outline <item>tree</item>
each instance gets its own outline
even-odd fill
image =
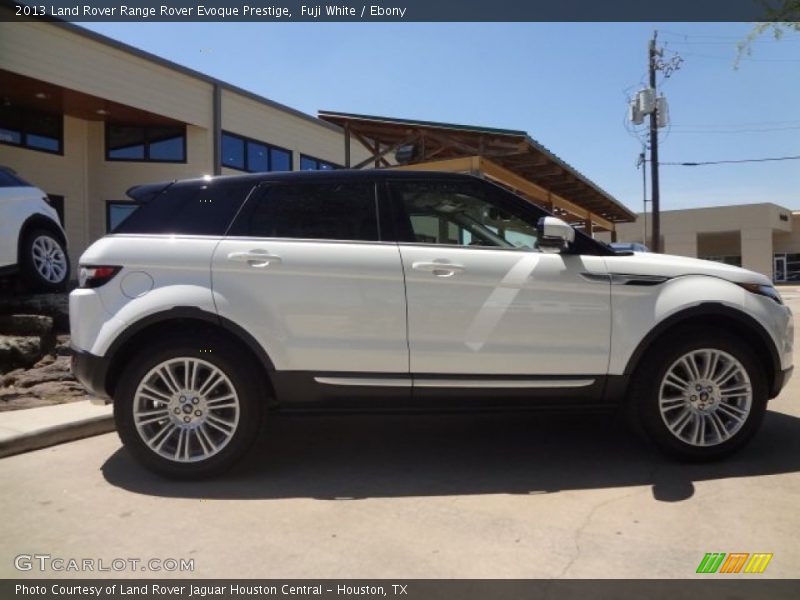
[[[796,31],[800,33],[800,0],[761,0],[765,8],[764,19],[757,23],[746,39],[738,43],[738,53],[734,66],[737,67],[742,58],[752,54],[752,45],[756,38],[767,32],[771,32],[775,39],[781,39],[786,32]]]

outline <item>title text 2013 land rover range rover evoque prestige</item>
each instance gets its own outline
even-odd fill
[[[688,258],[646,253],[619,254],[502,188],[481,179],[455,174],[386,171],[340,172],[242,175],[140,186],[128,192],[141,206],[112,233],[93,244],[80,258],[80,287],[70,296],[74,373],[96,396],[113,401],[117,427],[124,444],[137,459],[155,471],[177,477],[196,477],[223,471],[248,448],[267,409],[415,409],[570,407],[579,409],[621,406],[660,449],[686,459],[719,459],[743,446],[756,432],[769,400],[780,392],[792,369],[792,316],[767,277],[740,268]]]

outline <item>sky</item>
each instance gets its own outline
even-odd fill
[[[747,23],[383,23],[90,23],[87,28],[313,115],[318,109],[524,130],[634,211],[642,211],[642,172],[636,165],[643,141],[626,125],[627,99],[647,82],[647,44],[655,29],[667,58],[677,53],[684,60],[679,70],[659,83],[669,103],[671,125],[660,132],[660,162],[686,162],[755,159],[800,155],[800,33],[787,33],[780,41],[765,33],[752,46],[752,53],[734,67],[738,43],[753,29]],[[690,167],[661,166],[661,210],[770,201],[800,211],[800,160]]]

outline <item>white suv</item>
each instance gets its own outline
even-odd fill
[[[764,275],[718,263],[658,254],[617,253],[499,186],[467,175],[387,171],[244,175],[141,186],[128,193],[142,205],[116,231],[93,244],[81,257],[80,287],[70,295],[74,372],[100,398],[113,401],[118,432],[131,454],[154,471],[174,477],[197,477],[219,472],[238,458],[252,443],[265,410],[370,410],[574,408],[578,410],[622,407],[658,447],[678,457],[698,460],[719,458],[740,448],[756,433],[769,399],[777,395],[792,371],[792,315]]]
[[[0,167],[0,275],[19,274],[28,287],[36,291],[52,292],[64,289],[69,277],[70,268],[65,234],[56,211],[49,203],[46,194],[38,188],[26,182],[8,168]]]

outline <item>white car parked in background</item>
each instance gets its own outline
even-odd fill
[[[377,170],[255,174],[140,186],[128,192],[141,206],[111,234],[94,243],[81,257],[80,287],[70,295],[74,374],[97,396],[113,400],[117,430],[129,451],[152,470],[175,477],[198,477],[226,469],[251,445],[266,410],[422,410],[546,408],[584,410],[623,408],[659,449],[688,460],[718,459],[743,447],[757,431],[769,399],[777,395],[792,372],[792,314],[766,276],[715,262],[649,253],[617,253],[514,194],[484,180],[465,175]]]
[[[0,275],[18,274],[31,290],[47,292],[63,290],[69,278],[70,268],[65,234],[56,211],[48,202],[47,195],[40,189],[26,182],[9,169],[0,167]]]

